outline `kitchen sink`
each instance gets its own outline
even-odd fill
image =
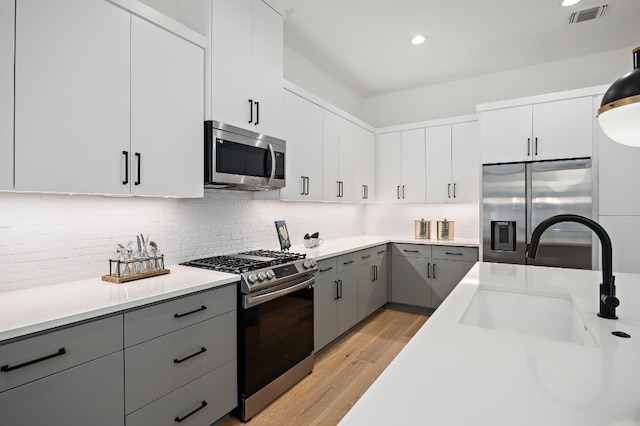
[[[600,346],[588,325],[572,297],[563,293],[540,292],[524,289],[508,289],[485,286],[479,286],[461,319],[461,323],[487,329],[505,331],[538,336],[559,341],[588,346]]]

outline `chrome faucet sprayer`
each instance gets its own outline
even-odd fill
[[[593,220],[580,215],[568,214],[563,214],[550,217],[541,222],[534,230],[531,236],[531,240],[527,247],[526,256],[530,259],[535,259],[537,253],[540,237],[546,229],[555,224],[562,222],[574,222],[582,224],[590,228],[597,235],[600,240],[602,253],[602,273],[603,277],[600,286],[600,311],[597,316],[609,319],[618,319],[615,310],[620,303],[619,299],[616,297],[615,284],[615,278],[612,271],[612,244],[609,236],[602,226]]]

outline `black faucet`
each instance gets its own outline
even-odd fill
[[[562,222],[574,222],[582,224],[588,227],[596,233],[600,240],[602,252],[602,268],[603,277],[600,286],[600,311],[597,316],[608,319],[618,319],[615,312],[616,307],[621,303],[616,296],[615,287],[615,278],[612,271],[612,244],[609,236],[602,226],[596,222],[588,218],[579,215],[569,214],[563,214],[550,217],[541,222],[535,229],[531,236],[531,241],[527,246],[526,257],[530,259],[536,258],[540,237],[546,229],[555,224]]]

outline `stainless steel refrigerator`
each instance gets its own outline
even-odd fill
[[[551,266],[585,269],[592,269],[592,233],[588,228],[576,223],[560,223],[548,229],[542,236],[537,257],[533,260],[526,259],[525,252],[532,232],[543,219],[559,214],[576,214],[591,218],[593,210],[592,203],[592,176],[590,159],[567,160],[487,165],[483,165],[483,261]]]

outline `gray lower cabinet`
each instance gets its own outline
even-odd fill
[[[55,426],[92,425],[124,425],[124,369],[122,345],[122,314],[109,317],[5,344],[0,346],[0,402],[1,424],[21,426],[46,424]]]
[[[136,310],[124,315],[125,355],[125,408],[127,425],[157,425],[181,423],[192,425],[209,425],[228,413],[237,406],[237,392],[236,369],[237,347],[236,285],[230,285]]]
[[[348,255],[318,261],[319,271],[317,275],[314,290],[314,344],[316,352],[358,323],[357,313],[358,291],[357,284],[357,272],[356,261]]]
[[[366,262],[358,267],[358,321],[361,321],[386,304],[388,300],[388,258],[386,245],[382,245],[365,251],[361,256],[362,260]]]
[[[478,259],[478,249],[474,247],[445,246],[414,244],[393,244],[392,251],[392,271],[391,302],[433,309],[438,307],[475,263]]]
[[[386,303],[388,299],[388,278],[386,244],[376,247],[358,251],[318,261],[319,270],[316,276],[314,295],[314,339],[316,352],[347,331]]]

